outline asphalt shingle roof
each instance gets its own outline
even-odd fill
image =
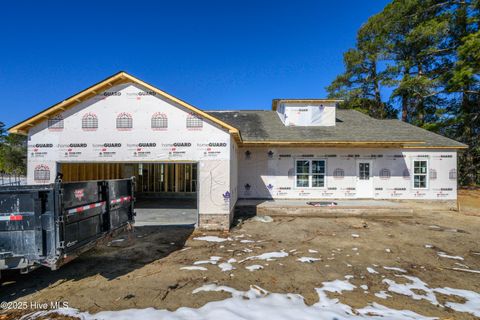
[[[275,111],[263,110],[229,111],[207,111],[207,113],[236,128],[240,131],[243,141],[247,142],[256,141],[270,142],[268,141],[280,141],[327,142],[339,141],[346,142],[370,142],[423,141],[423,144],[412,144],[408,146],[448,147],[459,148],[466,147],[466,145],[445,137],[398,120],[377,120],[355,110],[336,109],[336,125],[329,127],[305,127],[285,126]]]

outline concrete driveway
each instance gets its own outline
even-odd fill
[[[193,225],[197,223],[197,213],[196,200],[188,199],[137,199],[135,206],[136,217],[135,218],[135,226],[151,226],[174,225]]]

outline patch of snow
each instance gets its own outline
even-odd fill
[[[308,252],[311,253],[318,253],[318,251],[317,250],[309,249],[308,248]]]
[[[242,240],[239,242],[244,243],[253,243],[256,241],[252,240],[250,240],[244,239],[246,240]]]
[[[387,299],[389,297],[393,297],[387,293],[385,292],[387,291],[383,291],[383,290],[381,291],[374,294],[374,295],[379,298],[383,299]]]
[[[357,234],[352,234],[350,235],[354,238],[358,238],[361,237]]]
[[[480,274],[480,270],[466,269],[462,268],[458,268],[454,267],[455,268],[450,268],[453,270],[466,272]]]
[[[454,264],[459,266],[463,268],[469,269],[471,268],[466,265],[461,263],[455,262]]]
[[[449,255],[444,252],[437,252],[437,254],[439,257],[451,259],[460,260],[464,260],[464,258],[460,256],[453,256]]]
[[[299,257],[301,258],[297,258],[296,260],[304,263],[312,263],[316,261],[320,261],[321,260],[320,258],[308,257]]]
[[[222,258],[217,256],[216,256],[212,256],[211,255],[210,260],[205,260],[197,261],[193,263],[194,265],[207,264],[214,264],[214,265],[218,263],[218,261]]]
[[[204,267],[196,266],[188,266],[184,267],[181,267],[180,270],[192,270],[207,271],[208,269]]]
[[[395,267],[388,267],[384,266],[383,269],[394,271],[403,272],[401,273],[406,273],[407,271],[401,268]]]
[[[217,266],[221,269],[221,271],[227,272],[225,271],[230,271],[235,269],[235,267],[234,267],[229,263],[221,263]]]
[[[392,252],[391,249],[387,248],[385,250],[387,253],[391,253]]]
[[[425,248],[433,248],[434,246],[430,244],[425,244]]]
[[[258,265],[254,264],[256,265],[247,266],[246,269],[248,269],[250,271],[254,271],[259,270],[265,268],[261,265]]]
[[[373,316],[371,319],[380,319],[403,320],[409,319],[413,320],[418,320],[439,319],[437,318],[423,316],[419,314],[409,310],[400,310],[392,309],[377,303],[372,303],[371,305],[356,311],[358,311],[361,315]]]
[[[354,247],[353,249],[352,247],[352,251],[358,251],[358,248]]]
[[[378,272],[374,269],[370,267],[367,267],[367,271],[372,274],[378,274]]]
[[[437,288],[433,291],[446,295],[451,295],[460,297],[465,299],[465,303],[459,303],[447,301],[444,305],[452,309],[460,312],[464,312],[472,314],[477,317],[480,317],[480,294],[478,293],[467,290],[449,288],[449,287],[443,288]]]
[[[267,223],[273,222],[273,218],[272,218],[269,216],[254,216],[251,220],[253,221]]]
[[[249,260],[261,260],[272,261],[276,259],[274,258],[282,258],[288,256],[288,253],[283,251],[276,252],[272,252],[264,253],[260,255],[248,257],[245,259],[240,261],[240,263]]]
[[[116,311],[104,311],[94,314],[83,312],[70,308],[65,308],[47,311],[40,311],[27,315],[29,319],[46,318],[55,313],[87,320],[126,320],[133,319],[152,320],[156,319],[169,320],[183,320],[187,319],[206,320],[240,319],[263,320],[267,317],[273,319],[293,320],[300,319],[306,320],[329,319],[356,320],[366,319],[373,320],[429,320],[438,318],[427,317],[409,310],[395,310],[377,303],[372,303],[362,308],[356,309],[342,303],[336,298],[329,298],[328,293],[334,293],[341,294],[345,291],[352,291],[357,287],[346,280],[337,280],[329,282],[323,282],[322,287],[316,289],[319,298],[318,302],[310,306],[306,305],[303,296],[289,293],[285,294],[271,293],[257,286],[252,286],[246,291],[241,291],[225,286],[221,286],[214,284],[207,284],[194,290],[192,294],[199,294],[203,292],[228,292],[232,297],[223,300],[209,302],[199,308],[190,308],[184,307],[171,311],[151,308],[141,309],[131,309]],[[459,312],[466,312],[478,317],[480,316],[480,294],[466,290],[447,288],[430,289],[422,282],[412,277],[402,276],[413,282],[409,284],[395,284],[404,287],[401,291],[411,296],[411,290],[405,290],[405,286],[415,285],[409,289],[425,290],[449,296],[455,296],[463,298],[466,302],[446,302],[445,306]],[[391,296],[382,290],[374,295],[380,298],[384,299]],[[437,301],[431,297],[429,301]],[[421,299],[425,299],[423,295]]]
[[[435,295],[425,282],[416,277],[403,275],[397,275],[397,277],[403,277],[412,282],[408,283],[399,284],[392,280],[388,279],[384,279],[382,282],[388,284],[388,291],[403,295],[409,296],[415,300],[420,300],[424,299],[437,306],[439,303]],[[426,293],[424,294],[418,294],[418,290]],[[416,292],[412,290],[416,290]]]
[[[392,280],[384,279],[383,282],[388,284],[389,286],[388,290],[392,292],[408,296],[415,300],[425,299],[434,305],[440,305],[436,297],[435,292],[449,296],[456,296],[464,299],[465,303],[446,301],[445,306],[459,312],[464,312],[469,313],[477,317],[480,317],[480,294],[469,290],[457,289],[447,287],[443,288],[429,288],[426,283],[425,283],[418,278],[411,276],[401,275],[397,275],[397,277],[403,277],[411,281],[410,283],[399,284]],[[420,294],[413,291],[414,290],[425,292],[425,294]]]
[[[368,290],[369,286],[368,288],[368,285],[360,285],[360,288],[364,290]]]
[[[222,238],[215,236],[204,236],[202,237],[198,237],[192,238],[195,240],[211,242],[219,242],[232,241],[232,239],[230,238]]]

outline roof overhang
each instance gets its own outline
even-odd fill
[[[318,99],[313,98],[309,99],[273,99],[272,102],[272,111],[276,111],[279,104],[282,103],[292,103],[305,104],[309,104],[334,103],[338,103],[343,102],[343,100],[335,99]]]
[[[346,148],[404,148],[409,145],[423,144],[426,142],[420,141],[264,141],[243,141],[240,146],[247,147],[264,147],[268,146],[285,147],[323,147]],[[419,146],[415,148],[423,148],[425,147]]]
[[[27,119],[15,125],[7,130],[11,133],[26,135],[30,129],[39,123],[95,96],[113,86],[125,83],[134,83],[144,87],[173,102],[202,117],[209,120],[223,128],[228,130],[234,137],[236,141],[241,141],[241,137],[238,129],[216,118],[186,102],[175,97],[137,78],[123,71],[113,75],[86,89],[50,107]]]

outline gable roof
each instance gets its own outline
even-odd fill
[[[121,71],[66,99],[15,125],[8,129],[9,133],[23,134],[27,134],[30,128],[41,122],[42,122],[82,102],[91,98],[113,86],[125,83],[134,83],[144,87],[171,101],[172,101],[184,107],[190,111],[204,118],[209,120],[226,129],[238,140],[240,140],[240,134],[238,129],[180,99],[173,96],[137,78],[123,71]]]
[[[355,110],[347,109],[336,109],[336,125],[329,127],[309,127],[285,126],[275,111],[260,110],[236,111],[210,111],[209,114],[239,129],[242,135],[243,143],[247,145],[269,145],[273,144],[289,146],[302,145],[343,146],[381,147],[434,148],[466,148],[466,145],[434,133],[398,120],[377,120]]]
[[[441,148],[458,149],[467,148],[466,145],[434,133],[397,120],[378,120],[354,110],[336,109],[336,125],[331,127],[303,127],[285,126],[281,121],[276,111],[259,110],[237,111],[203,111],[125,72],[121,71],[78,93],[9,128],[9,133],[27,134],[30,128],[78,104],[95,96],[113,86],[125,83],[134,83],[154,92],[163,97],[212,122],[229,131],[240,145],[257,145],[312,146],[324,146],[387,147],[426,148]],[[321,101],[336,102],[332,100],[305,99],[274,99],[272,108],[275,109],[279,102],[291,101]]]

